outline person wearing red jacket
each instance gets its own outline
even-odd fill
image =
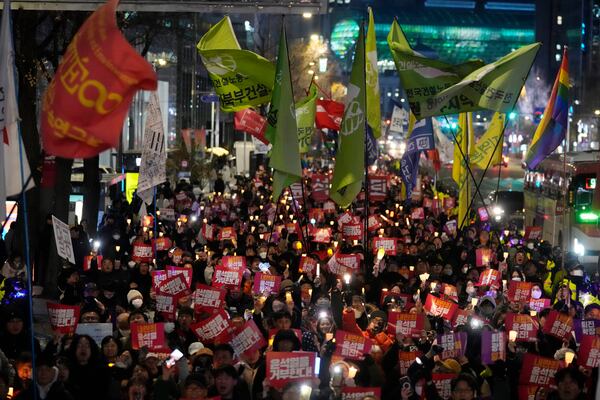
[[[387,322],[387,317],[386,313],[380,310],[376,310],[370,314],[367,329],[364,331],[357,325],[353,307],[345,307],[343,314],[343,323],[342,327],[344,331],[356,334],[361,335],[374,341],[374,343],[381,347],[384,353],[389,349],[393,343],[394,338],[385,333],[385,330]]]

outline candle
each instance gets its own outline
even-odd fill
[[[130,225],[132,220],[130,219],[132,218],[128,218],[127,220],[127,224]]]
[[[292,301],[292,297],[291,293],[287,292],[286,295],[286,302],[292,302],[293,300]]]
[[[349,369],[349,372],[348,377],[351,379],[353,379],[358,371],[358,369],[353,366],[352,365]]]
[[[503,256],[505,261],[508,259],[509,253],[507,252],[503,252]]]
[[[383,247],[379,247],[378,251],[377,252],[377,260],[380,261],[384,258],[385,254],[385,249]]]
[[[532,317],[536,317],[537,313],[538,312],[534,310],[530,310],[530,316]]]
[[[509,281],[505,280],[502,280],[503,284],[503,288],[504,286],[506,289],[507,283]]]
[[[344,280],[347,286],[348,285],[349,285],[351,277],[352,276],[348,273],[347,273],[345,274],[344,275]]]
[[[565,354],[565,362],[567,366],[571,364],[574,358],[575,354],[575,353],[571,351],[567,351]]]
[[[313,289],[308,289],[308,290],[309,297],[313,297],[312,296]]]
[[[472,298],[471,300],[471,304],[474,308],[477,305],[478,301],[478,299],[476,298]]]
[[[333,333],[326,333],[325,337],[326,341],[331,341],[333,338]]]
[[[317,263],[316,268],[316,276],[319,276],[320,274],[320,265],[321,264]]]
[[[510,330],[509,333],[509,341],[511,342],[515,342],[517,338],[518,333],[516,332],[518,331]]]
[[[432,282],[430,285],[431,289],[431,291],[435,291],[436,287],[437,287],[437,283],[436,282]]]
[[[361,291],[362,293],[363,298],[365,295],[365,289],[363,286]]]
[[[424,273],[419,275],[421,281],[423,282],[427,281],[428,277],[429,279],[430,274],[426,273]]]
[[[409,270],[412,271],[414,271],[415,266],[414,268],[414,266],[409,266]]]

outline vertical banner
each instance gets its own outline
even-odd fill
[[[580,344],[578,364],[586,368],[596,368],[600,366],[600,336],[590,336],[586,335],[583,336]]]
[[[452,394],[451,389],[451,381],[458,376],[456,374],[440,373],[433,373],[432,376],[432,380],[435,384],[438,395],[443,399],[450,399]]]
[[[164,131],[161,111],[157,91],[150,92],[150,100],[146,110],[147,116],[144,133],[140,167],[139,172],[137,195],[146,203],[150,203],[153,198],[153,188],[167,181],[166,174],[166,166],[167,156],[166,152]]]
[[[483,330],[481,338],[481,358],[482,364],[490,365],[499,360],[506,361],[506,336],[505,332],[499,331],[494,332],[486,330]]]
[[[57,248],[57,252],[59,256],[67,260],[72,264],[75,264],[75,260],[73,247],[71,239],[70,232],[68,225],[59,219],[52,215],[52,221],[54,233],[55,240]]]

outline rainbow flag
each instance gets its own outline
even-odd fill
[[[567,52],[565,48],[563,55],[561,66],[553,86],[551,97],[545,110],[541,121],[537,128],[527,154],[525,161],[529,169],[534,169],[543,159],[552,153],[565,138],[568,122],[568,95],[569,81]]]

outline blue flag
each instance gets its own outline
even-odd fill
[[[408,200],[413,189],[416,184],[418,173],[419,158],[422,151],[431,150],[435,148],[433,127],[431,118],[427,118],[416,122],[407,143],[406,151],[401,159],[401,177],[406,187],[406,194]]]

